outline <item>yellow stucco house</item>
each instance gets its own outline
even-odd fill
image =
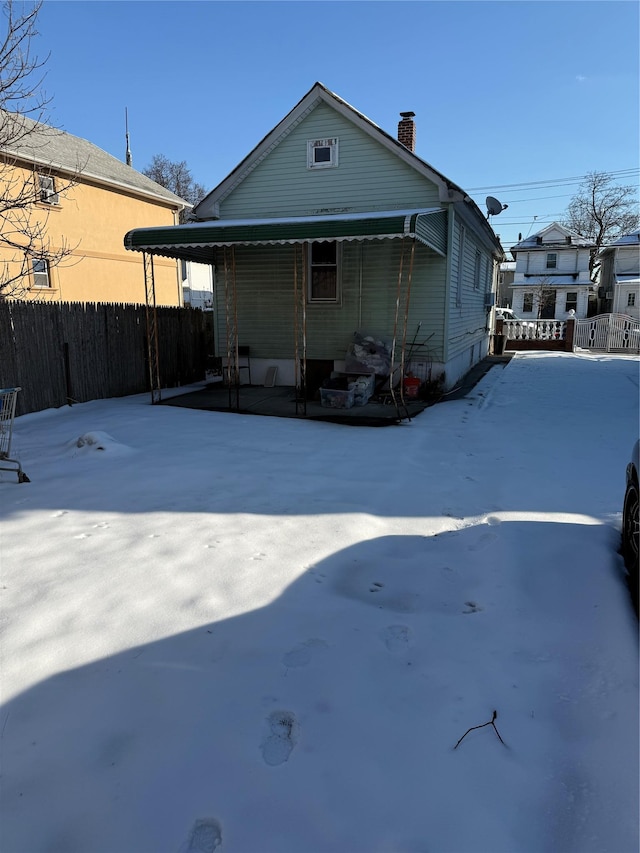
[[[190,204],[88,141],[20,116],[26,133],[4,135],[13,140],[8,147],[0,148],[0,191],[5,199],[0,246],[0,267],[5,281],[14,277],[14,284],[6,286],[2,292],[6,298],[39,301],[145,303],[145,277],[142,255],[124,250],[123,237],[132,227],[177,225],[180,212]],[[159,306],[183,306],[183,274],[179,263],[172,259],[154,258],[155,300]],[[21,213],[19,204],[13,210],[6,200],[21,195],[29,202]],[[40,257],[24,250],[29,237],[32,247],[38,243],[44,248]],[[65,254],[59,263],[47,261],[47,248],[54,255]],[[8,119],[8,114],[0,112],[0,124]],[[15,280],[22,269],[25,275]]]

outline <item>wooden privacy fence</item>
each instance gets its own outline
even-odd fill
[[[0,301],[0,388],[21,386],[16,411],[18,415],[74,403],[140,393],[150,390],[146,319],[145,305],[90,303],[49,303]],[[212,332],[211,315],[200,310],[160,306],[157,311],[158,347],[161,386],[175,387],[204,379],[207,352],[212,350]]]

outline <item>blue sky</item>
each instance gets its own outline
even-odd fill
[[[133,167],[143,171],[156,153],[187,162],[195,180],[210,189],[217,185],[319,80],[393,136],[402,110],[416,112],[417,154],[466,190],[483,209],[489,193],[510,207],[491,221],[505,247],[562,215],[582,176],[592,170],[619,173],[620,182],[638,185],[639,147],[639,6],[637,2],[526,1],[496,2],[403,2],[326,0],[322,2],[204,2],[45,0],[38,22],[39,35],[34,45],[41,59],[50,51],[45,88],[52,99],[52,123],[125,159],[125,107],[128,111]]]

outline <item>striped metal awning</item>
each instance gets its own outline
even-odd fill
[[[179,259],[200,262],[211,262],[213,248],[238,245],[257,246],[327,241],[378,240],[400,238],[415,238],[442,256],[446,254],[447,214],[444,208],[381,211],[322,216],[206,221],[167,227],[138,228],[130,231],[124,236],[125,249]]]

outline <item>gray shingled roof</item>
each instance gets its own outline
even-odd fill
[[[189,203],[134,169],[88,141],[44,124],[40,124],[27,117],[0,111],[0,128],[7,122],[18,122],[23,129],[18,142],[1,150],[21,160],[73,174],[82,173],[87,179],[92,178],[122,188],[129,188],[137,193],[163,200],[179,207],[192,207]]]
[[[595,246],[594,241],[580,235],[576,232],[569,229],[557,222],[553,223],[540,231],[533,234],[518,242],[512,246],[511,253],[527,250],[547,250],[550,248],[559,247],[566,248],[566,241],[562,240],[545,242],[541,244],[537,242],[538,238],[555,227],[569,237],[571,241],[569,245],[581,247],[591,247]]]

